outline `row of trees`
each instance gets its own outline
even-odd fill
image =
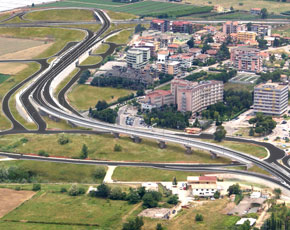
[[[136,189],[130,188],[129,192],[127,193],[122,191],[121,187],[116,187],[112,188],[106,184],[102,184],[98,186],[96,191],[91,191],[89,195],[92,197],[97,197],[110,199],[115,200],[124,200],[128,201],[129,204],[135,204],[140,202],[141,201],[143,202],[142,206],[144,207],[142,208],[153,208],[158,206],[158,202],[160,202],[162,198],[162,194],[160,192],[154,191],[147,191],[146,192],[145,187],[140,187]],[[178,197],[175,195],[171,196],[169,196],[167,202],[170,204],[174,204],[175,206],[178,202]]]
[[[33,179],[36,175],[35,173],[29,170],[27,170],[17,166],[8,166],[10,167],[1,166],[0,169],[0,182],[17,183],[29,183],[33,181]]]
[[[112,109],[108,108],[100,111],[96,110],[90,110],[89,112],[89,116],[93,118],[98,119],[102,121],[114,124],[116,121],[117,116],[118,118],[118,114],[116,109]]]
[[[250,108],[250,107],[253,103],[253,98],[252,93],[251,93],[247,91],[236,91],[231,89],[229,90],[225,90],[224,93],[224,102],[220,102],[213,105],[210,105],[207,109],[202,112],[202,117],[206,118],[207,119],[212,119],[217,121],[221,121],[226,120],[231,118],[242,111],[243,111]]]
[[[282,73],[281,70],[276,70],[272,72],[262,73],[261,72],[261,77],[257,80],[257,84],[261,83],[262,82],[266,82],[270,80],[273,82],[278,82],[280,81],[281,73]]]
[[[217,80],[222,81],[225,83],[229,81],[232,77],[236,76],[237,72],[236,70],[232,70],[226,71],[228,70],[224,70],[220,73],[214,74],[208,74],[207,72],[203,71],[201,71],[197,73],[192,74],[186,77],[185,79],[191,81],[197,81],[201,78],[204,80]]]
[[[91,74],[89,70],[87,70],[83,71],[80,75],[80,77],[78,81],[79,84],[83,84],[87,81]]]
[[[144,83],[143,83],[140,81],[136,81],[135,79],[131,79],[120,77],[110,76],[112,77],[105,77],[99,76],[101,77],[96,77],[91,81],[91,85],[94,86],[104,87],[123,88],[135,90],[142,89],[146,88],[145,87]]]
[[[187,112],[183,113],[179,111],[176,110],[176,106],[170,105],[172,106],[168,106],[166,105],[162,107],[157,109],[153,109],[150,111],[145,111],[144,116],[144,120],[146,124],[151,125],[155,124],[160,127],[177,129],[181,129],[181,130],[189,126],[188,119],[192,116],[191,112]]]

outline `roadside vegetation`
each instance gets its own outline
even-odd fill
[[[93,54],[101,54],[107,52],[108,48],[109,50],[109,45],[107,44],[102,43],[97,49],[93,51]]]
[[[102,61],[102,57],[100,56],[90,56],[86,59],[81,63],[80,62],[80,66],[93,65],[95,65],[101,62]]]
[[[204,172],[190,172],[174,171],[157,169],[153,168],[131,167],[117,167],[114,171],[112,178],[113,180],[120,181],[134,181],[132,182],[141,181],[139,182],[145,181],[143,182],[150,181],[172,181],[174,177],[179,181],[185,181],[187,180],[187,176],[199,176],[205,174]]]
[[[122,31],[106,40],[108,42],[113,42],[117,44],[127,44],[127,43],[132,35],[133,34],[133,30],[129,29],[131,30],[126,30]]]
[[[53,134],[49,135],[33,134],[22,134],[20,135],[9,135],[0,137],[0,149],[3,151],[7,151],[27,154],[31,153],[38,154],[38,151],[43,150],[51,156],[59,156],[76,158],[80,158],[83,143],[88,147],[88,158],[92,159],[113,160],[158,162],[184,162],[207,163],[230,163],[230,160],[225,158],[211,159],[211,155],[206,152],[198,150],[194,150],[192,155],[185,154],[185,150],[181,145],[169,144],[166,149],[160,149],[155,141],[143,139],[141,144],[135,143],[127,137],[122,137],[118,139],[113,138],[113,136],[108,134],[96,135],[74,134]],[[113,150],[116,143],[122,147],[122,151],[117,152]],[[69,141],[64,144],[59,144],[58,140],[64,137]],[[26,138],[29,142],[24,144],[18,141],[22,138]]]

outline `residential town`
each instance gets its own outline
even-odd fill
[[[190,0],[69,0],[20,3],[15,0],[20,7],[12,7],[13,3],[5,2],[0,10],[0,229],[82,229],[158,230],[194,229],[199,230],[288,230],[290,225],[290,106],[289,91],[290,77],[290,20],[289,1],[207,1],[195,2]]]

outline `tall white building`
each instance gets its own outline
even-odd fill
[[[130,67],[136,69],[140,69],[144,67],[148,62],[150,58],[150,49],[148,48],[132,48],[127,51],[127,55],[126,58],[128,67]]]
[[[265,83],[262,83],[254,87],[254,112],[261,112],[265,114],[274,115],[280,115],[284,113],[287,109],[288,103],[288,85],[276,83],[269,82]]]

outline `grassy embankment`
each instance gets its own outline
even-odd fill
[[[109,49],[109,45],[107,44],[101,44],[98,48],[93,51],[93,54],[100,54],[104,53]]]
[[[0,162],[0,167],[17,166],[25,171],[29,171],[36,175],[35,180],[39,182],[46,183],[91,183],[93,184],[98,183],[98,184],[102,182],[102,179],[97,179],[93,177],[93,174],[97,168],[106,168],[103,166],[88,165],[70,164],[58,163],[48,162],[28,161],[21,160],[17,161],[12,161]]]
[[[0,149],[4,151],[9,151],[21,153],[33,153],[37,154],[39,150],[43,150],[52,156],[60,156],[76,158],[80,156],[82,145],[85,144],[88,146],[88,157],[91,159],[116,160],[132,161],[161,162],[185,162],[208,163],[228,163],[231,161],[224,158],[220,158],[213,160],[209,154],[203,151],[198,150],[194,151],[192,155],[186,155],[183,147],[179,145],[169,144],[166,149],[160,149],[155,141],[143,139],[141,144],[134,143],[130,138],[122,136],[120,139],[116,139],[111,135],[107,134],[99,135],[71,134],[64,134],[70,140],[68,144],[62,145],[58,144],[58,140],[63,134],[44,135],[26,134],[20,135],[9,135],[0,137]],[[115,152],[114,149],[115,144],[119,144],[122,148],[122,152]],[[29,141],[25,144],[19,143],[20,138],[27,138]]]
[[[92,11],[91,10],[79,9],[53,9],[51,10],[34,11],[25,15],[24,18],[25,19],[33,21],[95,21],[95,19]]]
[[[80,63],[80,66],[93,65],[95,65],[101,62],[102,61],[102,57],[100,56],[89,56],[89,57],[84,60],[84,61]]]

